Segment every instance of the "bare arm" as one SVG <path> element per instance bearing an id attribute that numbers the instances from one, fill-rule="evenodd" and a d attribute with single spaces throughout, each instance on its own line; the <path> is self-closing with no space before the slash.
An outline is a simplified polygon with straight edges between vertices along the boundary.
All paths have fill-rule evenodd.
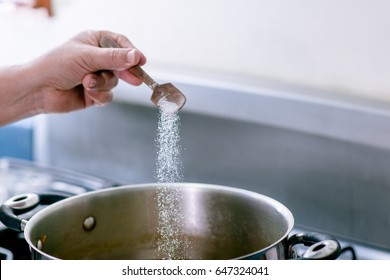
<path id="1" fill-rule="evenodd" d="M 79 34 L 62 45 L 29 63 L 4 68 L 0 68 L 0 126 L 12 122 L 28 117 L 43 113 L 62 113 L 86 108 L 93 105 L 103 105 L 109 103 L 112 99 L 112 90 L 117 84 L 119 78 L 133 85 L 138 85 L 143 82 L 125 70 L 137 64 L 143 65 L 146 61 L 145 56 L 124 36 L 106 31 L 88 31 Z M 119 49 L 108 49 L 100 48 L 98 43 L 100 38 L 109 35 L 123 48 Z"/>

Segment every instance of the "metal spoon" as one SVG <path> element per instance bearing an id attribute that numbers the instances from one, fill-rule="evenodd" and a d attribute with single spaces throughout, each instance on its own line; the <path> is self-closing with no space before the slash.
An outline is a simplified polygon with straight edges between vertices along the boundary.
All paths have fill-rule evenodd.
<path id="1" fill-rule="evenodd" d="M 138 65 L 137 65 L 128 69 L 133 75 L 141 79 L 148 87 L 152 89 L 152 93 L 151 100 L 156 106 L 161 107 L 167 102 L 172 103 L 177 105 L 177 111 L 181 109 L 184 105 L 186 101 L 186 98 L 182 92 L 178 89 L 171 83 L 159 84 L 153 79 Z M 106 48 L 121 48 L 118 44 L 109 37 L 106 36 L 101 39 L 99 43 L 101 47 Z"/>

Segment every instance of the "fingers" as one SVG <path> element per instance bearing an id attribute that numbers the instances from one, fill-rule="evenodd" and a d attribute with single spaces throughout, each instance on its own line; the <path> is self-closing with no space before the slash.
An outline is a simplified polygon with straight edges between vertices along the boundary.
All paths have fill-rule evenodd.
<path id="1" fill-rule="evenodd" d="M 142 65 L 146 63 L 146 58 L 141 51 L 140 51 L 130 42 L 128 38 L 122 35 L 115 33 L 107 31 L 96 31 L 94 34 L 96 41 L 96 46 L 100 48 L 94 48 L 93 57 L 98 68 L 97 70 L 103 69 L 121 71 L 127 69 L 138 64 Z"/>
<path id="2" fill-rule="evenodd" d="M 103 38 L 109 38 L 109 41 L 114 42 L 115 47 L 101 48 L 94 48 L 94 52 L 90 53 L 90 58 L 94 61 L 95 67 L 95 71 L 101 70 L 103 69 L 115 71 L 118 77 L 133 85 L 138 85 L 142 83 L 140 79 L 130 74 L 126 70 L 136 65 L 144 65 L 146 62 L 146 58 L 143 53 L 134 47 L 134 46 L 125 36 L 107 31 L 99 31 L 95 33 L 99 45 Z"/>
<path id="3" fill-rule="evenodd" d="M 100 70 L 104 69 L 107 70 L 111 70 L 122 71 L 138 64 L 145 60 L 145 59 L 140 51 L 136 49 L 112 48 L 96 48 L 93 53 L 90 54 L 95 66 L 96 70 Z"/>
<path id="4" fill-rule="evenodd" d="M 115 87 L 118 83 L 118 78 L 110 71 L 100 71 L 98 72 L 92 73 L 85 75 L 82 81 L 84 88 L 92 90 L 110 90 Z"/>
<path id="5" fill-rule="evenodd" d="M 113 97 L 113 93 L 110 91 L 90 91 L 86 90 L 84 91 L 85 97 L 85 107 L 89 107 L 90 105 L 94 105 L 100 107 L 106 106 L 108 104 L 112 101 Z"/>
<path id="6" fill-rule="evenodd" d="M 85 99 L 86 106 L 92 105 L 103 106 L 111 102 L 113 98 L 113 93 L 112 95 L 111 89 L 115 87 L 118 82 L 118 78 L 110 71 L 103 71 L 92 74 L 88 74 L 83 78 L 82 82 L 84 89 Z"/>
<path id="7" fill-rule="evenodd" d="M 117 77 L 133 85 L 139 85 L 143 82 L 141 79 L 131 74 L 128 69 L 136 65 L 143 65 L 146 61 L 146 59 L 140 51 L 136 49 L 132 49 L 108 48 L 107 49 L 99 48 L 95 53 L 93 58 L 95 66 L 92 68 L 96 70 L 91 70 L 91 72 L 102 70 L 102 69 L 114 71 Z"/>
<path id="8" fill-rule="evenodd" d="M 142 80 L 131 74 L 128 69 L 136 65 L 144 65 L 146 62 L 146 58 L 141 51 L 135 48 L 133 44 L 125 36 L 115 33 L 107 31 L 94 31 L 81 33 L 77 39 L 85 45 L 89 46 L 84 53 L 83 60 L 83 64 L 87 73 L 82 80 L 82 84 L 84 89 L 85 101 L 86 107 L 92 104 L 102 106 L 112 101 L 113 96 L 111 90 L 118 84 L 118 78 L 123 80 L 128 83 L 137 86 L 142 84 Z M 103 37 L 115 42 L 112 48 L 105 48 L 99 47 Z"/>
<path id="9" fill-rule="evenodd" d="M 142 84 L 142 80 L 136 77 L 127 70 L 123 70 L 125 71 L 115 71 L 115 73 L 117 76 L 117 77 L 126 82 L 132 85 L 137 86 L 141 85 Z"/>
<path id="10" fill-rule="evenodd" d="M 106 41 L 108 41 L 103 39 L 105 38 L 109 40 L 113 41 L 116 46 L 112 46 L 112 48 L 121 48 L 135 50 L 138 52 L 139 56 L 139 60 L 137 64 L 141 65 L 141 66 L 145 64 L 146 62 L 146 58 L 143 53 L 136 48 L 130 41 L 128 38 L 120 34 L 115 33 L 108 31 L 97 31 L 97 39 L 99 43 L 98 42 L 99 46 L 102 42 Z"/>
<path id="11" fill-rule="evenodd" d="M 117 44 L 122 48 L 129 48 L 134 49 L 135 47 L 130 41 L 127 37 L 124 36 L 113 32 L 107 31 L 97 31 L 97 33 L 96 35 L 99 42 L 101 42 L 102 38 L 107 37 L 114 41 Z"/>

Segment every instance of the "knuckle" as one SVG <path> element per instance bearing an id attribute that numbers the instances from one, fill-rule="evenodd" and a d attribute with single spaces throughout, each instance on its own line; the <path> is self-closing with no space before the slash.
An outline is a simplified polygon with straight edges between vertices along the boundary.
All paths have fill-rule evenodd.
<path id="1" fill-rule="evenodd" d="M 113 65 L 116 65 L 121 59 L 121 52 L 117 49 L 113 48 L 109 48 L 111 49 L 108 49 L 108 56 L 110 59 Z"/>

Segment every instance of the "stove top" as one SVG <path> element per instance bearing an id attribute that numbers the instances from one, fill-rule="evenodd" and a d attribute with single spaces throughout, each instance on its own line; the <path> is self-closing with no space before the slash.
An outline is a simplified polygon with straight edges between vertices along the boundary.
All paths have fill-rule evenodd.
<path id="1" fill-rule="evenodd" d="M 390 260 L 390 252 L 382 249 L 358 243 L 359 242 L 352 242 L 338 239 L 341 245 L 341 248 L 345 250 L 340 256 L 340 259 L 350 259 L 354 256 L 352 255 L 355 254 L 355 259 L 362 260 Z M 346 248 L 352 248 L 354 252 L 353 252 L 349 249 Z"/>
<path id="2" fill-rule="evenodd" d="M 57 192 L 71 195 L 75 195 L 94 190 L 111 187 L 119 185 L 118 183 L 108 179 L 82 173 L 67 169 L 44 166 L 30 161 L 10 158 L 0 158 L 0 203 L 2 203 L 10 197 L 20 194 L 32 192 Z"/>
<path id="3" fill-rule="evenodd" d="M 12 196 L 23 193 L 36 192 L 50 192 L 63 193 L 67 195 L 75 195 L 94 190 L 118 186 L 117 182 L 68 170 L 43 166 L 31 162 L 7 158 L 0 158 L 0 204 Z M 0 259 L 6 259 L 27 260 L 31 259 L 29 248 L 23 233 L 19 233 L 7 228 L 0 222 Z M 339 258 L 341 260 L 361 259 L 374 260 L 390 260 L 390 252 L 381 249 L 342 239 L 336 238 L 341 244 L 342 252 Z M 306 231 L 300 228 L 294 228 L 291 234 Z"/>
<path id="4" fill-rule="evenodd" d="M 120 184 L 111 180 L 66 169 L 49 167 L 37 164 L 29 161 L 11 158 L 0 158 L 0 203 L 2 204 L 9 198 L 16 195 L 34 192 L 39 193 L 53 193 L 62 194 L 66 196 L 76 195 L 87 192 L 100 189 L 114 187 Z M 16 232 L 7 228 L 0 222 L 0 259 L 30 259 L 30 253 L 28 245 L 24 238 L 24 234 Z M 31 210 L 30 217 L 35 213 Z"/>
<path id="5" fill-rule="evenodd" d="M 8 229 L 4 227 L 0 227 L 0 259 L 4 260 L 7 259 L 23 260 L 27 260 L 31 259 L 30 251 L 27 243 L 24 238 L 24 233 L 18 233 L 12 230 Z M 377 248 L 367 246 L 360 244 L 338 239 L 341 245 L 342 251 L 339 260 L 390 260 L 390 252 L 385 251 Z"/>
<path id="6" fill-rule="evenodd" d="M 383 250 L 383 249 L 372 246 L 367 245 L 354 241 L 349 240 L 335 236 L 335 239 L 340 243 L 341 249 L 341 253 L 338 260 L 390 260 L 390 251 Z M 296 227 L 292 230 L 291 234 L 310 231 L 306 229 Z M 305 250 L 303 247 L 301 250 Z M 298 250 L 298 254 L 300 253 Z"/>

